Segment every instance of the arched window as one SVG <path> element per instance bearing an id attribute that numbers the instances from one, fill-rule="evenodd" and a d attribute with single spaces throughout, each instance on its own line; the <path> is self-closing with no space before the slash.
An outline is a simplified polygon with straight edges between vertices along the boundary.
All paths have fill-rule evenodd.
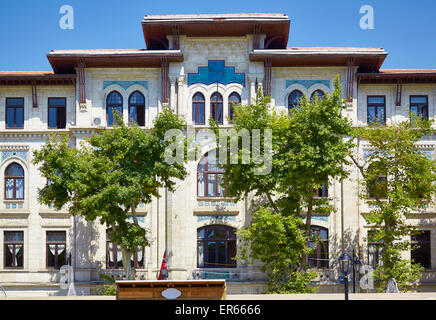
<path id="1" fill-rule="evenodd" d="M 110 234 L 112 230 L 111 228 L 106 230 L 106 269 L 122 269 L 123 267 L 121 246 L 120 246 L 110 241 Z M 144 268 L 144 260 L 145 262 L 144 253 L 144 247 L 138 247 L 138 251 L 132 255 L 131 260 L 131 266 L 136 269 Z"/>
<path id="2" fill-rule="evenodd" d="M 220 225 L 210 225 L 197 229 L 197 240 L 198 268 L 236 268 L 236 260 L 234 259 L 236 255 L 236 238 L 235 229 L 231 227 Z"/>
<path id="3" fill-rule="evenodd" d="M 218 160 L 216 156 L 216 150 L 213 150 L 206 153 L 204 157 L 199 162 L 197 170 L 197 195 L 200 197 L 208 196 L 209 197 L 217 197 L 225 195 L 225 187 L 222 186 L 223 180 L 223 170 L 218 167 Z"/>
<path id="4" fill-rule="evenodd" d="M 112 126 L 117 123 L 116 122 L 114 118 L 114 110 L 115 112 L 115 109 L 122 118 L 123 112 L 123 103 L 121 94 L 116 91 L 112 91 L 107 97 L 106 107 L 107 115 L 107 124 L 108 126 Z"/>
<path id="5" fill-rule="evenodd" d="M 231 122 L 233 119 L 233 114 L 234 106 L 241 103 L 241 98 L 239 94 L 235 92 L 234 92 L 229 96 L 228 100 L 228 104 L 229 108 L 228 107 L 229 118 Z"/>
<path id="6" fill-rule="evenodd" d="M 217 123 L 222 124 L 223 122 L 223 99 L 221 95 L 217 92 L 215 92 L 211 97 L 211 112 L 210 114 L 212 119 L 214 119 Z"/>
<path id="7" fill-rule="evenodd" d="M 311 268 L 328 268 L 329 264 L 328 229 L 322 227 L 316 226 L 311 226 L 311 235 L 312 237 L 309 243 L 309 247 L 314 249 L 314 252 L 308 255 L 308 263 Z"/>
<path id="8" fill-rule="evenodd" d="M 298 105 L 303 95 L 303 93 L 302 92 L 298 90 L 295 90 L 291 92 L 288 97 L 288 110 L 290 110 Z"/>
<path id="9" fill-rule="evenodd" d="M 324 98 L 325 93 L 321 90 L 317 89 L 319 90 L 316 90 L 312 93 L 311 98 L 312 103 L 315 99 L 315 97 L 319 97 L 317 98 L 320 99 L 320 100 Z"/>
<path id="10" fill-rule="evenodd" d="M 205 124 L 205 100 L 204 95 L 198 92 L 193 96 L 192 103 L 192 119 L 194 124 Z"/>
<path id="11" fill-rule="evenodd" d="M 145 126 L 145 99 L 143 94 L 138 91 L 135 91 L 130 95 L 129 100 L 129 122 L 135 122 L 140 126 Z"/>
<path id="12" fill-rule="evenodd" d="M 12 163 L 6 168 L 5 173 L 5 199 L 24 199 L 24 171 L 22 167 L 17 163 Z"/>

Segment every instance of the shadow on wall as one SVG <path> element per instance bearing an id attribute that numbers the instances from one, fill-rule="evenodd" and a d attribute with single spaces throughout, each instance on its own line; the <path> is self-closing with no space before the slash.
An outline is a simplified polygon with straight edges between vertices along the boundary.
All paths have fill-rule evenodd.
<path id="1" fill-rule="evenodd" d="M 73 226 L 69 231 L 69 235 L 72 242 L 72 247 L 69 252 L 70 262 L 74 269 L 76 281 L 94 281 L 98 280 L 98 271 L 105 263 L 105 261 L 99 261 L 98 252 L 99 245 L 101 241 L 101 236 L 97 229 L 92 225 L 100 223 L 97 221 L 87 221 L 78 215 L 77 217 L 73 217 Z M 103 251 L 104 253 L 102 259 L 105 259 L 105 247 Z"/>
<path id="2" fill-rule="evenodd" d="M 252 199 L 249 203 L 247 207 L 246 213 L 246 217 L 245 222 L 243 227 L 246 227 L 250 225 L 252 218 L 252 214 L 258 210 L 259 210 L 260 207 L 267 204 L 268 202 L 268 200 L 266 196 L 263 196 L 256 199 Z"/>
<path id="3" fill-rule="evenodd" d="M 100 234 L 93 225 L 93 221 L 87 221 L 78 215 L 77 217 L 73 217 L 72 227 L 67 231 L 68 235 L 67 239 L 70 239 L 67 246 L 67 251 L 66 264 L 72 265 L 74 272 L 74 279 L 75 283 L 80 282 L 87 282 L 91 284 L 98 284 L 99 281 L 98 272 L 101 268 L 102 262 L 96 260 L 98 259 L 97 252 L 100 240 Z M 84 287 L 79 287 L 75 286 L 76 295 L 90 295 L 90 289 L 88 286 Z M 60 289 L 48 293 L 49 296 L 68 296 L 68 289 Z M 60 279 L 60 274 L 58 269 L 51 274 L 51 281 L 54 282 L 59 283 Z"/>
<path id="4" fill-rule="evenodd" d="M 339 275 L 339 266 L 338 259 L 343 253 L 347 253 L 352 257 L 354 248 L 354 253 L 364 265 L 367 260 L 364 252 L 365 248 L 362 239 L 359 245 L 359 234 L 350 228 L 344 230 L 343 240 L 340 231 L 335 234 L 331 228 L 329 232 L 328 246 L 329 250 L 329 269 L 335 271 L 333 276 L 337 279 Z M 247 210 L 245 223 L 243 227 L 247 227 L 251 223 L 252 214 L 269 201 L 265 197 L 259 199 L 250 201 Z M 330 215 L 333 216 L 335 212 Z"/>
<path id="5" fill-rule="evenodd" d="M 358 234 L 354 232 L 349 228 L 344 231 L 343 242 L 344 246 L 342 248 L 342 239 L 340 233 L 329 236 L 329 243 L 330 269 L 339 270 L 339 264 L 338 259 L 344 252 L 352 256 L 354 248 L 354 253 L 359 259 L 363 264 L 365 256 L 363 252 L 363 246 L 359 244 L 359 239 Z"/>

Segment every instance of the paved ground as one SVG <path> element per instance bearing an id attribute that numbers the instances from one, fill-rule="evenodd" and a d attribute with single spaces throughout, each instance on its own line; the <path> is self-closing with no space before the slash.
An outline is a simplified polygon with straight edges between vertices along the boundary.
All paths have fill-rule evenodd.
<path id="1" fill-rule="evenodd" d="M 276 294 L 230 295 L 227 296 L 227 300 L 344 300 L 344 293 L 339 293 L 337 294 L 281 294 L 283 295 Z M 373 293 L 369 294 L 365 293 L 353 294 L 349 294 L 349 300 L 436 300 L 436 292 L 429 292 L 427 293 L 403 293 L 399 294 Z M 14 297 L 0 298 L 0 300 L 115 300 L 115 297 L 99 296 L 79 296 L 75 297 L 55 296 L 50 296 L 46 297 Z"/>
<path id="2" fill-rule="evenodd" d="M 344 293 L 339 293 L 335 294 L 275 294 L 239 295 L 228 295 L 226 300 L 344 300 L 345 298 Z M 436 300 L 436 292 L 427 293 L 402 293 L 398 294 L 374 293 L 363 293 L 349 294 L 349 300 Z"/>

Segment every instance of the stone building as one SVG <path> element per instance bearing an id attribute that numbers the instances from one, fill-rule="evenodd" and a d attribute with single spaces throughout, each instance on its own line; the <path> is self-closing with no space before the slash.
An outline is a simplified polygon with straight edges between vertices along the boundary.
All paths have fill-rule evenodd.
<path id="1" fill-rule="evenodd" d="M 322 94 L 333 91 L 333 79 L 339 74 L 344 96 L 348 102 L 346 112 L 356 126 L 364 126 L 375 117 L 388 123 L 407 119 L 409 110 L 433 119 L 436 111 L 436 70 L 394 70 L 380 69 L 388 53 L 381 48 L 333 47 L 287 47 L 291 20 L 285 14 L 219 14 L 215 15 L 146 15 L 141 23 L 147 49 L 52 50 L 46 55 L 54 71 L 48 72 L 0 72 L 0 198 L 0 283 L 10 295 L 54 295 L 67 293 L 59 287 L 59 266 L 69 263 L 74 267 L 77 294 L 90 294 L 99 283 L 99 272 L 122 276 L 120 250 L 106 239 L 106 227 L 98 222 L 89 222 L 69 215 L 67 208 L 58 211 L 37 202 L 37 190 L 47 183 L 32 163 L 32 152 L 43 146 L 50 132 L 68 132 L 77 146 L 98 128 L 113 125 L 112 109 L 122 111 L 124 122 L 132 119 L 145 128 L 150 128 L 153 120 L 163 107 L 168 106 L 186 119 L 190 128 L 197 131 L 207 128 L 207 118 L 213 117 L 228 129 L 231 103 L 249 104 L 253 100 L 259 87 L 272 98 L 272 104 L 284 110 L 290 107 L 303 95 Z M 204 159 L 188 163 L 189 177 L 179 183 L 176 193 L 161 190 L 161 198 L 138 208 L 139 222 L 151 232 L 152 244 L 133 258 L 140 279 L 156 279 L 165 249 L 168 253 L 170 279 L 226 278 L 229 292 L 252 293 L 261 292 L 265 287 L 265 276 L 257 266 L 245 266 L 231 259 L 237 251 L 238 241 L 234 231 L 249 223 L 250 201 L 246 200 L 235 203 L 219 185 L 220 174 L 213 165 L 214 148 L 205 134 L 196 136 L 201 144 Z M 363 215 L 371 209 L 359 197 L 357 183 L 359 177 L 357 169 L 350 169 L 353 173 L 345 182 L 333 181 L 319 196 L 329 196 L 336 209 L 334 214 L 313 216 L 313 224 L 324 240 L 317 253 L 311 257 L 311 265 L 321 272 L 317 279 L 322 291 L 334 292 L 342 288 L 338 281 L 337 260 L 343 247 L 351 254 L 353 249 L 364 263 L 372 265 L 377 262 L 377 244 L 365 243 L 367 232 Z M 436 289 L 436 209 L 431 206 L 410 221 L 426 231 L 419 240 L 422 246 L 419 251 L 405 254 L 419 259 L 426 267 L 420 286 L 422 291 Z M 436 141 L 432 136 L 421 143 L 423 150 L 432 158 Z M 363 142 L 358 148 L 363 156 L 368 148 Z"/>

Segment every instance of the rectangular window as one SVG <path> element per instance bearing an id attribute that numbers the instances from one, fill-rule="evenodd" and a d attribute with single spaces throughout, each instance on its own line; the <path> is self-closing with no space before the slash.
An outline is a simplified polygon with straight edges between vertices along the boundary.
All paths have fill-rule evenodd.
<path id="1" fill-rule="evenodd" d="M 380 241 L 376 241 L 374 237 L 375 235 L 375 231 L 370 230 L 369 232 L 368 230 L 368 242 L 367 246 L 368 250 L 368 265 L 372 266 L 374 268 L 378 267 L 379 265 L 383 265 L 382 257 L 383 253 L 383 243 Z"/>
<path id="2" fill-rule="evenodd" d="M 311 226 L 311 231 L 312 241 L 309 241 L 308 245 L 313 251 L 308 256 L 308 263 L 310 268 L 328 268 L 329 264 L 329 253 L 328 234 L 328 230 L 324 228 L 315 226 Z"/>
<path id="3" fill-rule="evenodd" d="M 224 181 L 224 175 L 222 174 L 217 174 L 218 178 L 218 196 L 225 196 L 226 191 Z"/>
<path id="4" fill-rule="evenodd" d="M 46 246 L 47 254 L 47 267 L 50 268 L 58 269 L 62 266 L 66 264 L 66 231 L 47 231 L 46 236 L 47 242 Z"/>
<path id="5" fill-rule="evenodd" d="M 367 99 L 367 118 L 368 124 L 378 124 L 385 125 L 386 119 L 386 109 L 385 96 L 368 96 Z"/>
<path id="6" fill-rule="evenodd" d="M 24 126 L 24 98 L 6 98 L 6 127 L 9 128 L 23 128 Z"/>
<path id="7" fill-rule="evenodd" d="M 198 196 L 201 197 L 205 196 L 206 185 L 205 182 L 205 176 L 203 172 L 199 172 L 198 175 L 198 182 L 197 186 L 198 190 Z"/>
<path id="8" fill-rule="evenodd" d="M 208 174 L 208 196 L 215 196 L 217 195 L 216 184 L 216 174 Z"/>
<path id="9" fill-rule="evenodd" d="M 123 269 L 122 252 L 120 246 L 111 242 L 107 236 L 106 243 L 106 269 Z M 141 246 L 137 248 L 137 252 L 131 256 L 131 267 L 137 269 L 143 269 L 144 267 L 145 257 L 144 259 L 145 248 Z"/>
<path id="10" fill-rule="evenodd" d="M 411 236 L 411 241 L 414 246 L 411 251 L 411 259 L 413 259 L 415 263 L 419 263 L 423 267 L 426 269 L 431 269 L 431 256 L 430 235 L 430 231 L 420 231 L 415 234 Z"/>
<path id="11" fill-rule="evenodd" d="M 62 129 L 66 127 L 66 98 L 49 98 L 48 101 L 48 127 L 51 129 Z"/>
<path id="12" fill-rule="evenodd" d="M 328 188 L 326 184 L 323 184 L 322 187 L 316 190 L 316 195 L 317 197 L 321 197 L 323 198 L 328 197 Z"/>
<path id="13" fill-rule="evenodd" d="M 372 199 L 386 199 L 388 195 L 388 187 L 387 180 L 385 176 L 380 176 L 367 184 L 367 193 L 369 198 Z"/>
<path id="14" fill-rule="evenodd" d="M 424 120 L 428 120 L 428 96 L 410 96 L 410 112 Z"/>
<path id="15" fill-rule="evenodd" d="M 23 231 L 4 231 L 4 268 L 23 268 L 24 246 L 24 240 Z"/>

